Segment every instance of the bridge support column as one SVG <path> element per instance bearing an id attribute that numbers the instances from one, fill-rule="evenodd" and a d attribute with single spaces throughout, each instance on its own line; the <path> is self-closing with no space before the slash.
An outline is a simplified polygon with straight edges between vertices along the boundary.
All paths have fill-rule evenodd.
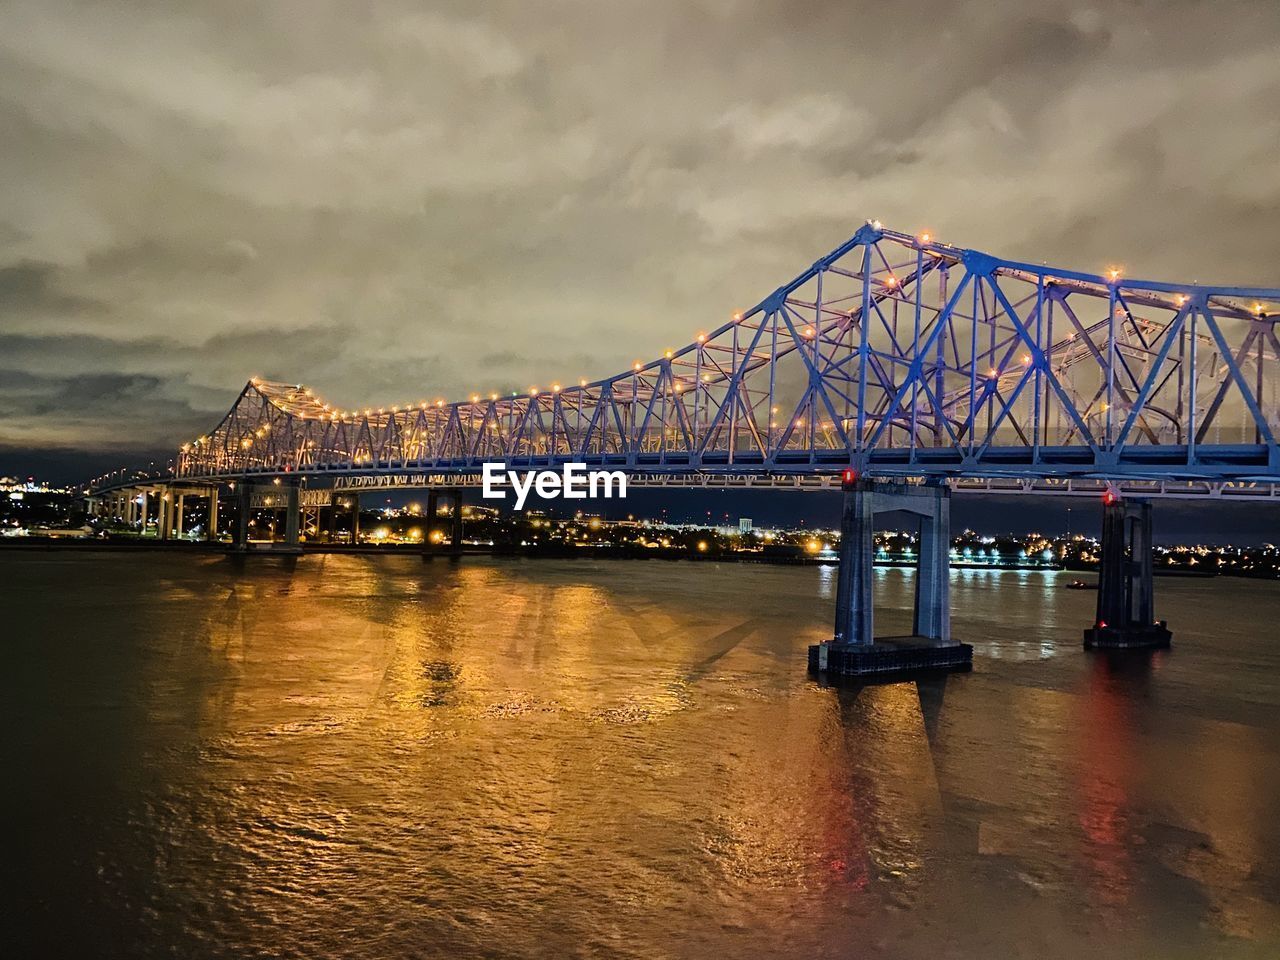
<path id="1" fill-rule="evenodd" d="M 950 634 L 949 585 L 949 489 L 944 485 L 928 486 L 883 483 L 860 480 L 848 470 L 844 485 L 834 639 L 809 647 L 809 668 L 832 677 L 908 678 L 919 673 L 970 669 L 973 647 L 952 641 Z M 920 518 L 919 552 L 917 561 L 914 633 L 908 637 L 874 637 L 873 580 L 875 515 L 877 510 L 910 512 Z"/>
<path id="2" fill-rule="evenodd" d="M 172 497 L 166 487 L 165 492 L 160 494 L 157 500 L 158 516 L 157 520 L 158 536 L 160 540 L 165 541 L 170 538 L 173 517 L 172 508 Z"/>
<path id="3" fill-rule="evenodd" d="M 426 519 L 426 530 L 423 540 L 423 560 L 431 560 L 439 550 L 439 544 L 432 538 L 436 532 L 435 528 L 438 521 L 439 495 L 436 490 L 428 490 L 427 496 Z"/>
<path id="4" fill-rule="evenodd" d="M 140 497 L 136 502 L 137 506 L 137 515 L 141 534 L 145 534 L 148 521 L 149 505 L 149 496 L 148 491 L 142 490 Z"/>
<path id="5" fill-rule="evenodd" d="M 175 519 L 174 526 L 177 538 L 182 539 L 184 532 L 185 494 L 177 494 L 175 506 Z"/>
<path id="6" fill-rule="evenodd" d="M 856 484 L 843 492 L 834 643 L 853 645 L 871 645 L 874 639 L 873 570 L 874 553 L 874 493 L 869 484 Z"/>
<path id="7" fill-rule="evenodd" d="M 218 538 L 219 504 L 219 491 L 217 487 L 209 489 L 208 498 L 208 505 L 207 524 L 205 534 L 205 539 L 210 542 L 217 542 Z"/>
<path id="8" fill-rule="evenodd" d="M 463 504 L 462 490 L 452 491 L 451 535 L 450 540 L 450 555 L 456 557 L 461 556 L 463 549 L 463 516 L 462 512 Z"/>
<path id="9" fill-rule="evenodd" d="M 1172 638 L 1166 622 L 1154 620 L 1153 594 L 1152 507 L 1150 501 L 1122 500 L 1109 492 L 1105 498 L 1099 574 L 1099 589 L 1094 625 L 1084 631 L 1085 649 L 1119 649 L 1168 647 Z"/>
<path id="10" fill-rule="evenodd" d="M 252 485 L 246 480 L 241 480 L 236 487 L 237 501 L 237 518 L 233 541 L 233 549 L 241 551 L 247 551 L 249 544 L 249 526 L 252 509 Z"/>
<path id="11" fill-rule="evenodd" d="M 360 494 L 354 491 L 351 495 L 351 544 L 355 545 L 359 543 L 360 529 Z"/>
<path id="12" fill-rule="evenodd" d="M 285 531 L 284 535 L 285 547 L 293 549 L 299 549 L 300 516 L 300 489 L 297 481 L 286 483 Z"/>

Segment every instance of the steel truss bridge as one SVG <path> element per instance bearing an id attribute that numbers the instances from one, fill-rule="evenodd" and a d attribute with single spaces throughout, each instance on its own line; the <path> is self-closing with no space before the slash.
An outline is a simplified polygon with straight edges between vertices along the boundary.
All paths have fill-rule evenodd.
<path id="1" fill-rule="evenodd" d="M 1141 281 L 1006 260 L 872 223 L 755 305 L 689 343 L 605 379 L 528 390 L 354 411 L 336 410 L 305 387 L 252 379 L 214 430 L 182 447 L 168 480 L 197 482 L 292 476 L 339 487 L 359 476 L 426 476 L 467 485 L 488 461 L 514 469 L 553 468 L 567 461 L 624 470 L 638 481 L 673 486 L 716 485 L 824 489 L 843 468 L 882 478 L 946 478 L 958 491 L 1092 493 L 1112 482 L 1151 496 L 1276 498 L 1280 482 L 1280 290 Z M 94 481 L 95 491 L 135 485 L 140 481 L 116 474 Z"/>

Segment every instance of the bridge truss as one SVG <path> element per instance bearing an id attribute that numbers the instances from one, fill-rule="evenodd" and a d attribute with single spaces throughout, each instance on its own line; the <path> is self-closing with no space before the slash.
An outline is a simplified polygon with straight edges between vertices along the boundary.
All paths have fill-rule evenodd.
<path id="1" fill-rule="evenodd" d="M 573 461 L 659 476 L 782 477 L 831 474 L 847 466 L 871 476 L 942 476 L 982 485 L 1003 478 L 1015 489 L 1057 479 L 1211 483 L 1243 489 L 1280 482 L 1280 339 L 1280 290 L 1149 282 L 1015 262 L 871 224 L 755 305 L 686 345 L 606 379 L 521 392 L 354 411 L 335 410 L 303 386 L 251 380 L 217 428 L 182 448 L 174 471 L 179 478 L 232 478 L 255 474 L 343 475 L 416 471 L 448 475 L 476 474 L 486 460 L 531 469 Z"/>

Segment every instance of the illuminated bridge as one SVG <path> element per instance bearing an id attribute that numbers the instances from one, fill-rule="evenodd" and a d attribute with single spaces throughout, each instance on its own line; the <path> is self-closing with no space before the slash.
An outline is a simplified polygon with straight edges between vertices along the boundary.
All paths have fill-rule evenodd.
<path id="1" fill-rule="evenodd" d="M 1028 492 L 1108 491 L 1118 510 L 1133 494 L 1275 498 L 1280 480 L 1280 290 L 1131 280 L 1118 269 L 1098 275 L 1008 260 L 871 224 L 753 306 L 678 346 L 605 379 L 543 385 L 512 394 L 479 393 L 451 402 L 437 398 L 378 409 L 337 410 L 304 386 L 251 380 L 213 431 L 183 446 L 170 473 L 151 482 L 153 490 L 203 492 L 215 501 L 218 484 L 240 483 L 242 497 L 290 496 L 293 507 L 374 483 L 450 487 L 474 483 L 486 461 L 529 470 L 574 462 L 627 472 L 637 482 L 670 485 L 767 485 L 807 490 L 841 482 L 850 491 L 877 488 L 886 504 L 908 496 L 942 498 L 950 488 Z M 119 475 L 94 481 L 94 499 L 128 511 L 137 478 Z M 1149 536 L 1149 507 L 1144 521 L 1128 517 L 1126 538 Z M 870 622 L 836 632 L 870 637 Z"/>

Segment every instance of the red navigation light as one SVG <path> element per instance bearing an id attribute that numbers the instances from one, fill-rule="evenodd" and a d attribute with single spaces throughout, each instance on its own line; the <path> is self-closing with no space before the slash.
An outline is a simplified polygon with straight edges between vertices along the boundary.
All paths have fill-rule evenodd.
<path id="1" fill-rule="evenodd" d="M 1106 621 L 1103 620 L 1099 620 L 1096 626 L 1100 629 L 1106 629 L 1107 625 Z"/>
<path id="2" fill-rule="evenodd" d="M 850 485 L 856 482 L 858 478 L 858 472 L 851 468 L 845 468 L 842 472 L 842 483 L 845 485 Z"/>
<path id="3" fill-rule="evenodd" d="M 1103 496 L 1103 500 L 1104 504 L 1109 505 L 1115 503 L 1117 499 L 1115 493 L 1111 490 L 1107 490 Z"/>

